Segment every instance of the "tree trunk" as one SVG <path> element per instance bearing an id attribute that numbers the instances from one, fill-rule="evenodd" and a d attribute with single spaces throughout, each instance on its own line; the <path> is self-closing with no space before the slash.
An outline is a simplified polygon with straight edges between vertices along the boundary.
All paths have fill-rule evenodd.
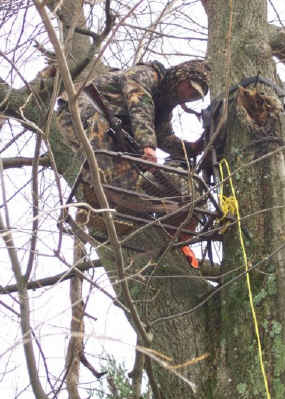
<path id="1" fill-rule="evenodd" d="M 284 157 L 281 151 L 262 160 L 257 159 L 279 148 L 279 144 L 274 144 L 274 138 L 284 136 L 284 118 L 269 115 L 263 124 L 254 122 L 243 106 L 237 103 L 238 92 L 235 100 L 229 104 L 229 115 L 223 130 L 226 135 L 225 157 L 231 165 L 231 170 L 236 172 L 233 178 L 239 204 L 241 218 L 248 216 L 241 224 L 246 233 L 245 244 L 249 266 L 261 263 L 249 274 L 263 352 L 263 362 L 272 398 L 284 398 L 284 286 L 284 275 L 283 248 L 274 258 L 270 255 L 280 244 L 280 238 L 284 228 L 284 208 L 271 209 L 284 204 Z M 213 97 L 224 90 L 227 84 L 235 84 L 245 77 L 260 75 L 275 82 L 276 76 L 269 43 L 267 28 L 267 4 L 266 0 L 233 2 L 233 10 L 229 1 L 208 1 L 209 37 L 208 54 L 212 70 L 211 87 Z M 220 336 L 216 336 L 218 350 L 215 355 L 218 367 L 214 398 L 237 397 L 260 398 L 266 396 L 264 379 L 261 372 L 256 336 L 245 277 L 241 277 L 221 292 L 221 327 Z M 224 234 L 224 253 L 223 268 L 225 272 L 241 267 L 237 272 L 233 271 L 223 282 L 236 276 L 245 267 L 237 228 L 233 227 Z M 257 89 L 276 98 L 276 94 L 271 88 L 257 84 Z M 231 58 L 227 57 L 231 51 Z"/>
<path id="2" fill-rule="evenodd" d="M 130 291 L 133 299 L 136 303 L 141 319 L 153 336 L 151 348 L 168 357 L 169 367 L 182 364 L 192 359 L 208 353 L 212 350 L 212 343 L 209 334 L 211 327 L 208 304 L 195 312 L 167 319 L 168 316 L 173 316 L 192 309 L 199 304 L 202 298 L 214 288 L 210 284 L 196 273 L 193 280 L 193 274 L 180 250 L 172 250 L 156 264 L 160 258 L 156 249 L 160 249 L 169 242 L 169 238 L 160 230 L 148 228 L 145 232 L 137 235 L 126 244 L 132 248 L 144 249 L 145 253 L 132 250 L 124 250 L 125 265 L 131 265 L 126 273 L 129 283 Z M 212 360 L 208 358 L 191 366 L 187 366 L 175 369 L 177 372 L 190 381 L 190 383 L 185 382 L 168 369 L 153 362 L 155 378 L 163 399 L 175 397 L 183 398 L 208 397 L 209 388 L 208 383 Z M 111 250 L 105 246 L 98 250 L 100 256 L 118 295 L 118 299 L 124 302 L 124 296 L 116 278 L 114 266 L 117 262 Z M 126 313 L 129 320 L 137 331 L 136 326 L 131 315 Z M 147 346 L 145 342 L 141 342 L 143 346 Z M 213 311 L 216 315 L 216 305 Z"/>

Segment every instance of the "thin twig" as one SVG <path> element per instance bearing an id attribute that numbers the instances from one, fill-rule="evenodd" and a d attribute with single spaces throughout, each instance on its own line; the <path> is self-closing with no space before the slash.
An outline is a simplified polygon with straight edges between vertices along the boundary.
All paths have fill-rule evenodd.
<path id="1" fill-rule="evenodd" d="M 66 367 L 69 369 L 66 377 L 66 384 L 69 397 L 75 399 L 75 398 L 79 399 L 80 397 L 78 389 L 79 382 L 80 364 L 81 358 L 83 351 L 84 323 L 82 287 L 83 280 L 79 274 L 75 274 L 70 281 L 70 291 L 71 313 L 71 317 L 70 336 L 66 358 Z M 79 239 L 74 237 L 73 260 L 74 266 L 85 257 L 85 252 L 82 244 Z"/>
<path id="2" fill-rule="evenodd" d="M 39 159 L 41 143 L 42 141 L 41 136 L 37 136 L 36 140 L 36 144 L 33 162 L 32 167 L 32 199 L 33 204 L 32 205 L 33 222 L 32 223 L 32 233 L 30 245 L 29 256 L 25 276 L 26 281 L 28 281 L 30 277 L 32 270 L 36 253 L 36 247 L 38 235 L 38 229 L 39 225 L 38 216 L 39 200 L 38 179 L 38 175 Z"/>

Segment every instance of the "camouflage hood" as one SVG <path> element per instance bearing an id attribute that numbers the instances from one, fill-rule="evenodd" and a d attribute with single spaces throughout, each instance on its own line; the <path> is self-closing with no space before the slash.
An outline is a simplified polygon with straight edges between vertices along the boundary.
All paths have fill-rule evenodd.
<path id="1" fill-rule="evenodd" d="M 186 80 L 190 81 L 197 94 L 194 98 L 189 99 L 189 101 L 194 101 L 206 95 L 208 91 L 208 78 L 209 68 L 207 64 L 204 60 L 191 60 L 177 65 L 170 68 L 166 70 L 165 75 L 161 83 L 160 87 L 163 93 L 176 93 L 176 89 L 178 84 Z"/>

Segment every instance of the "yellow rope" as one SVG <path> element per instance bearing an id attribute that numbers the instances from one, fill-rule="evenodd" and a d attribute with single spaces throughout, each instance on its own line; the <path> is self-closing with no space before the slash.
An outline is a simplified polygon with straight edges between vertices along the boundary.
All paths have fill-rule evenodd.
<path id="1" fill-rule="evenodd" d="M 224 214 L 223 219 L 227 214 L 229 212 L 237 215 L 237 222 L 240 241 L 245 266 L 247 286 L 248 290 L 251 311 L 252 315 L 257 339 L 260 368 L 263 376 L 267 399 L 272 399 L 269 391 L 268 382 L 265 370 L 263 359 L 261 342 L 258 323 L 253 301 L 253 297 L 250 279 L 250 276 L 248 272 L 249 269 L 247 256 L 241 228 L 241 223 L 240 219 L 239 206 L 236 195 L 231 176 L 229 165 L 226 159 L 222 159 L 219 164 L 220 173 L 221 179 L 221 191 L 219 197 L 222 209 Z M 225 197 L 223 194 L 223 182 L 224 178 L 223 169 L 223 164 L 225 165 L 229 179 L 231 189 L 232 197 Z"/>

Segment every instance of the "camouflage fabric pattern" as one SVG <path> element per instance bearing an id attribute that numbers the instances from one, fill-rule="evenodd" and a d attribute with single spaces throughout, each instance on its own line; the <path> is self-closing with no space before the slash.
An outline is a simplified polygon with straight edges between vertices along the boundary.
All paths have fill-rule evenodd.
<path id="1" fill-rule="evenodd" d="M 94 107 L 88 104 L 88 99 L 84 98 L 84 94 L 80 100 L 81 116 L 86 133 L 91 142 L 93 148 L 113 151 L 117 151 L 115 144 L 112 137 L 105 133 L 109 130 L 109 125 L 106 119 L 98 112 L 94 112 Z M 119 158 L 115 158 L 98 153 L 96 157 L 100 168 L 102 182 L 106 184 L 111 184 L 119 187 L 130 188 L 134 185 L 137 179 L 137 172 L 128 161 Z M 73 149 L 83 161 L 84 157 L 82 145 L 78 141 L 73 130 L 70 112 L 66 109 L 61 111 L 57 119 L 57 123 L 59 127 L 64 133 L 64 139 L 67 145 Z M 87 166 L 82 176 L 83 181 L 89 184 L 90 182 L 90 174 Z M 91 202 L 95 205 L 94 201 Z"/>
<path id="2" fill-rule="evenodd" d="M 123 123 L 123 128 L 133 136 L 141 148 L 150 147 L 156 148 L 157 144 L 154 119 L 155 113 L 155 105 L 153 100 L 154 96 L 158 89 L 161 81 L 164 75 L 162 68 L 159 74 L 158 69 L 154 68 L 152 64 L 138 65 L 124 71 L 112 72 L 107 74 L 101 75 L 93 82 L 101 95 L 106 105 L 112 112 L 112 114 L 121 119 Z"/>
<path id="3" fill-rule="evenodd" d="M 94 84 L 98 90 L 105 104 L 114 116 L 119 118 L 122 122 L 122 128 L 132 135 L 141 149 L 142 154 L 145 147 L 160 148 L 172 154 L 174 149 L 180 146 L 180 140 L 175 135 L 172 129 L 171 120 L 172 116 L 171 112 L 173 107 L 169 107 L 166 102 L 173 93 L 166 86 L 166 81 L 173 91 L 176 83 L 183 77 L 190 78 L 191 73 L 206 81 L 206 76 L 200 62 L 192 61 L 167 70 L 160 63 L 156 62 L 134 66 L 125 71 L 115 71 L 102 74 L 86 85 Z M 114 141 L 107 133 L 109 125 L 103 114 L 97 111 L 87 95 L 83 92 L 79 98 L 79 105 L 82 122 L 87 135 L 94 148 L 117 151 Z M 98 160 L 104 182 L 126 188 L 134 188 L 137 178 L 137 172 L 130 163 L 124 160 L 112 158 L 104 155 L 98 155 Z M 66 142 L 74 151 L 80 155 L 82 148 L 73 131 L 71 116 L 64 93 L 59 100 L 59 108 L 57 122 Z M 84 179 L 89 182 L 87 170 Z M 158 102 L 162 103 L 161 108 Z"/>
<path id="4" fill-rule="evenodd" d="M 93 82 L 99 91 L 107 107 L 111 110 L 112 114 L 118 117 L 122 120 L 122 127 L 127 131 L 132 133 L 142 149 L 147 146 L 157 147 L 157 143 L 154 128 L 154 106 L 152 97 L 161 80 L 160 72 L 148 65 L 139 65 L 124 72 L 120 71 L 112 72 L 101 75 Z M 103 115 L 95 110 L 93 105 L 86 94 L 82 93 L 79 98 L 79 106 L 82 123 L 86 133 L 94 149 L 103 149 L 113 151 L 117 151 L 116 145 L 111 137 L 106 133 L 109 128 L 109 124 Z M 125 188 L 130 188 L 134 187 L 137 179 L 137 172 L 129 162 L 103 155 L 97 155 L 98 162 L 102 173 L 102 179 L 104 183 L 111 184 Z M 64 140 L 67 145 L 83 159 L 84 158 L 82 146 L 78 141 L 73 130 L 71 116 L 66 98 L 64 93 L 59 100 L 59 110 L 57 120 L 58 127 L 63 134 Z M 90 183 L 90 177 L 87 169 L 84 174 L 84 180 Z"/>
<path id="5" fill-rule="evenodd" d="M 208 91 L 208 78 L 209 68 L 206 62 L 202 60 L 191 60 L 172 67 L 168 69 L 161 84 L 161 93 L 171 93 L 175 92 L 177 85 L 185 80 L 189 80 L 197 82 L 201 87 L 203 91 L 204 95 L 206 95 Z M 197 96 L 188 101 L 195 101 L 201 97 L 197 92 Z"/>

